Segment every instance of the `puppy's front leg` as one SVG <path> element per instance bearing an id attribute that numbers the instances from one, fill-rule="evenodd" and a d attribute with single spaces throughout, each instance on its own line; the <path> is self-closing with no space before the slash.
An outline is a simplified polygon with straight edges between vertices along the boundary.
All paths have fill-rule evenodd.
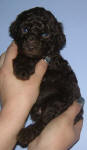
<path id="1" fill-rule="evenodd" d="M 27 57 L 23 55 L 19 55 L 18 53 L 17 57 L 13 60 L 13 71 L 15 75 L 18 79 L 24 80 L 28 80 L 31 74 L 32 75 L 33 74 L 35 70 L 35 66 L 36 62 L 30 58 Z"/>

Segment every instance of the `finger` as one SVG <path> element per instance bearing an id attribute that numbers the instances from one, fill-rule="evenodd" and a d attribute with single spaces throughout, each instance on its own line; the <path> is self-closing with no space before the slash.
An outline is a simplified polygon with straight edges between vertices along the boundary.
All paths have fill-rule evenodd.
<path id="1" fill-rule="evenodd" d="M 81 131 L 82 129 L 83 124 L 83 120 L 81 120 L 75 124 L 74 127 L 76 138 L 78 140 L 79 140 Z"/>
<path id="2" fill-rule="evenodd" d="M 83 105 L 79 103 L 76 101 L 74 101 L 72 105 L 65 111 L 65 114 L 69 119 L 72 124 L 74 120 L 77 115 L 80 111 Z"/>
<path id="3" fill-rule="evenodd" d="M 43 59 L 41 59 L 36 65 L 35 69 L 35 73 L 32 75 L 30 79 L 33 84 L 34 82 L 34 84 L 39 86 L 46 71 L 48 66 L 48 63 Z"/>
<path id="4" fill-rule="evenodd" d="M 7 50 L 7 55 L 8 53 L 7 57 L 10 57 L 12 59 L 16 57 L 17 53 L 17 46 L 14 41 L 10 44 L 10 45 Z"/>
<path id="5" fill-rule="evenodd" d="M 14 41 L 13 41 L 9 47 L 8 48 L 6 52 L 6 57 L 5 58 L 4 65 L 8 66 L 7 65 L 9 66 L 10 65 L 12 64 L 12 60 L 16 57 L 17 53 L 17 47 Z"/>
<path id="6" fill-rule="evenodd" d="M 6 53 L 5 51 L 0 57 L 0 68 L 1 68 L 4 62 Z"/>

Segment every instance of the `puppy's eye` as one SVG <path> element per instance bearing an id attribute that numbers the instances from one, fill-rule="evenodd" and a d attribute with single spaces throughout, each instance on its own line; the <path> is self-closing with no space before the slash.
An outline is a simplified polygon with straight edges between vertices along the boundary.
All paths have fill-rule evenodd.
<path id="1" fill-rule="evenodd" d="M 27 33 L 28 31 L 27 27 L 23 29 L 24 33 Z"/>
<path id="2" fill-rule="evenodd" d="M 48 38 L 49 36 L 49 34 L 47 33 L 43 33 L 40 35 L 44 38 Z"/>

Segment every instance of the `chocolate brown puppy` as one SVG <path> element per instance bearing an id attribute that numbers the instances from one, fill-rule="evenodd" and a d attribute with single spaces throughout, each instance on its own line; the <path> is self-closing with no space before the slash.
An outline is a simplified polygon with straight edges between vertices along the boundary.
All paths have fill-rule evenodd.
<path id="1" fill-rule="evenodd" d="M 33 140 L 39 135 L 44 128 L 51 120 L 59 115 L 65 111 L 75 100 L 80 98 L 81 95 L 76 76 L 69 64 L 67 60 L 64 59 L 61 55 L 61 51 L 65 45 L 66 43 L 66 38 L 63 29 L 62 23 L 59 22 L 54 16 L 51 12 L 43 8 L 37 7 L 36 7 L 29 10 L 27 10 L 18 15 L 16 19 L 11 25 L 9 29 L 10 33 L 10 35 L 15 41 L 18 47 L 18 52 L 17 56 L 13 61 L 13 71 L 16 77 L 21 80 L 27 80 L 34 72 L 36 63 L 42 58 L 44 58 L 48 55 L 51 59 L 51 62 L 49 64 L 46 74 L 45 74 L 42 82 L 40 88 L 40 93 L 38 98 L 36 102 L 32 108 L 30 112 L 31 117 L 34 122 L 34 124 L 30 125 L 27 127 L 22 129 L 18 135 L 17 141 L 18 140 L 17 144 L 22 145 L 20 146 L 25 147 Z M 75 120 L 75 123 L 82 118 L 83 109 L 81 111 L 78 115 Z"/>

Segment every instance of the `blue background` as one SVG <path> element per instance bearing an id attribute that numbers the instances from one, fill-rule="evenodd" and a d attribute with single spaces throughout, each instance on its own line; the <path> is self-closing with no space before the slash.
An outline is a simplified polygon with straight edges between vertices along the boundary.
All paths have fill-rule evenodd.
<path id="1" fill-rule="evenodd" d="M 7 48 L 9 44 L 10 44 L 12 39 L 9 37 L 8 28 L 11 22 L 15 19 L 17 14 L 26 9 L 29 9 L 36 6 L 40 6 L 50 10 L 55 15 L 58 20 L 62 22 L 64 26 L 64 30 L 66 35 L 67 40 L 67 44 L 63 51 L 62 50 L 62 55 L 67 59 L 74 70 L 77 76 L 78 80 L 82 95 L 85 99 L 86 101 L 87 97 L 87 68 L 86 70 L 87 62 L 87 1 L 85 0 L 60 0 L 14 0 L 0 0 L 0 54 L 4 52 Z M 86 111 L 87 105 L 87 100 L 85 103 L 84 110 L 85 108 L 84 117 L 84 123 L 80 141 L 71 149 L 75 150 L 86 150 L 87 144 L 87 109 Z M 16 150 L 22 150 L 22 148 L 18 147 L 17 146 Z"/>

